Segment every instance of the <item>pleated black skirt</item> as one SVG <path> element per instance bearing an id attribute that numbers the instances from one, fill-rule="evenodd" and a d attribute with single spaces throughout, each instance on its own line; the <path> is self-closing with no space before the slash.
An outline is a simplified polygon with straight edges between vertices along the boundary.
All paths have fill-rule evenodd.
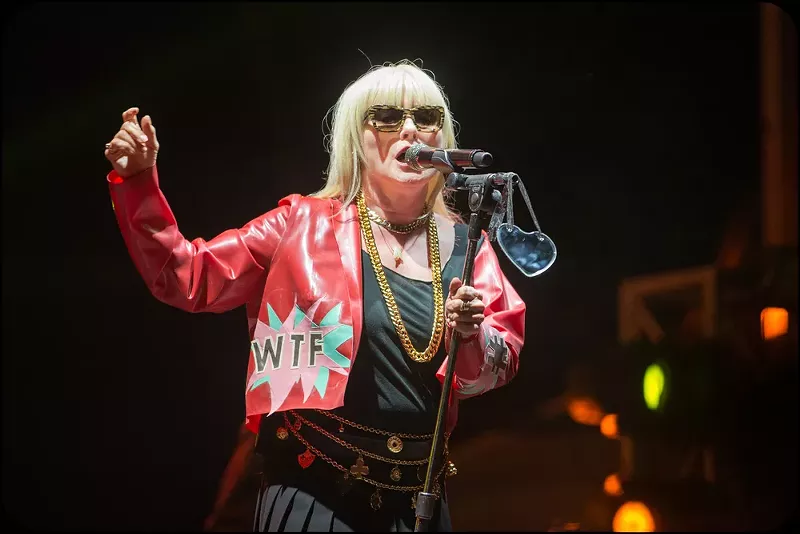
<path id="1" fill-rule="evenodd" d="M 387 495 L 383 496 L 383 506 L 377 511 L 370 508 L 369 504 L 355 500 L 333 500 L 318 498 L 307 492 L 297 488 L 283 485 L 267 485 L 261 491 L 256 509 L 254 530 L 262 532 L 414 532 L 416 516 L 410 506 L 408 494 L 399 500 Z M 431 532 L 448 532 L 452 531 L 446 499 L 437 501 L 437 509 L 427 529 Z M 407 511 L 401 510 L 404 504 Z"/>

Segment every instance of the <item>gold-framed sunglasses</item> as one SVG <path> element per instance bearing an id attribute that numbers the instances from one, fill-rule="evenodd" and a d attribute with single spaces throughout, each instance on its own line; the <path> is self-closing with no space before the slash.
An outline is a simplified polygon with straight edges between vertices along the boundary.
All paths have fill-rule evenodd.
<path id="1" fill-rule="evenodd" d="M 444 108 L 440 106 L 422 106 L 411 108 L 404 108 L 386 105 L 372 105 L 366 113 L 364 120 L 380 132 L 397 132 L 401 129 L 407 117 L 411 118 L 417 129 L 421 132 L 437 132 L 442 128 L 444 120 Z"/>

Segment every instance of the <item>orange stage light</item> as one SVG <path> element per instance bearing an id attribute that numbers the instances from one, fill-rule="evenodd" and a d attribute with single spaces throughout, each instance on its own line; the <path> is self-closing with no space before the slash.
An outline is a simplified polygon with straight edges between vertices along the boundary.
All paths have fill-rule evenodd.
<path id="1" fill-rule="evenodd" d="M 608 414 L 603 417 L 600 423 L 600 430 L 603 435 L 611 439 L 618 437 L 617 414 Z"/>
<path id="2" fill-rule="evenodd" d="M 655 532 L 655 521 L 653 515 L 647 506 L 641 502 L 635 501 L 630 501 L 623 504 L 617 511 L 613 519 L 612 528 L 614 532 Z"/>
<path id="3" fill-rule="evenodd" d="M 788 332 L 789 320 L 789 315 L 787 310 L 783 308 L 768 307 L 763 309 L 761 313 L 761 332 L 763 340 L 770 340 L 784 335 Z"/>
<path id="4" fill-rule="evenodd" d="M 616 497 L 622 495 L 623 491 L 621 481 L 618 474 L 615 473 L 610 475 L 605 479 L 603 488 L 605 493 L 610 496 Z"/>

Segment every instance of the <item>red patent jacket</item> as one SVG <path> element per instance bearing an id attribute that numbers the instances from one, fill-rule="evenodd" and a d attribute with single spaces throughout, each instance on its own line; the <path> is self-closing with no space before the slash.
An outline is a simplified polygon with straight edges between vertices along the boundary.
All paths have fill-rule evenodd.
<path id="1" fill-rule="evenodd" d="M 225 312 L 246 304 L 251 342 L 245 396 L 247 427 L 256 432 L 261 415 L 292 409 L 332 409 L 343 405 L 349 372 L 356 360 L 363 323 L 362 306 L 362 273 L 360 227 L 354 204 L 340 213 L 340 201 L 292 195 L 281 200 L 277 207 L 239 228 L 226 231 L 209 241 L 184 239 L 159 185 L 156 167 L 124 180 L 113 172 L 107 177 L 115 213 L 129 253 L 152 294 L 162 302 L 190 312 Z M 504 385 L 515 375 L 524 338 L 525 305 L 504 276 L 488 240 L 484 239 L 475 259 L 473 285 L 483 296 L 486 317 L 475 340 L 460 344 L 446 426 L 451 430 L 456 423 L 458 400 Z M 443 382 L 446 359 L 436 375 Z M 451 337 L 445 332 L 446 347 Z"/>

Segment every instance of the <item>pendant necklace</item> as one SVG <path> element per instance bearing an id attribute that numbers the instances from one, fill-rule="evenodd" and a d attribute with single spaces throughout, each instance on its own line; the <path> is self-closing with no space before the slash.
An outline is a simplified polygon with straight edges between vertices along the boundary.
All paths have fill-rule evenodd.
<path id="1" fill-rule="evenodd" d="M 387 247 L 392 250 L 392 255 L 395 262 L 395 268 L 397 268 L 403 263 L 402 256 L 404 250 L 403 247 L 398 244 L 393 247 L 389 245 L 384 233 L 383 228 L 379 226 L 379 231 Z M 421 233 L 418 233 L 411 242 L 408 247 L 409 248 L 413 245 L 418 238 Z"/>

